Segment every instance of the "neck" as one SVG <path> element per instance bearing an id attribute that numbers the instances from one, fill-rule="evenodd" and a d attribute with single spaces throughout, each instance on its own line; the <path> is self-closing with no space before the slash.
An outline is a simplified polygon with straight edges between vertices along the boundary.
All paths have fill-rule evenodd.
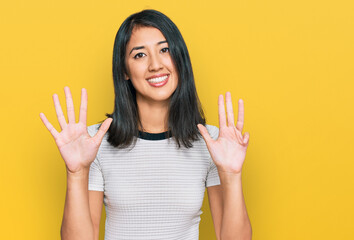
<path id="1" fill-rule="evenodd" d="M 142 126 L 139 126 L 139 130 L 142 131 L 152 133 L 159 133 L 163 132 L 168 131 L 168 118 L 169 102 L 167 101 L 161 102 L 147 101 L 145 100 L 143 101 L 138 98 L 137 99 L 138 111 L 140 119 Z"/>

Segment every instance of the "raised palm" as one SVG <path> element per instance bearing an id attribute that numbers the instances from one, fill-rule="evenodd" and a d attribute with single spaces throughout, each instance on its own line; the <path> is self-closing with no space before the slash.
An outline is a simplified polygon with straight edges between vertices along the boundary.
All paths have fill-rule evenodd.
<path id="1" fill-rule="evenodd" d="M 81 102 L 79 118 L 79 122 L 75 123 L 75 115 L 73 101 L 69 87 L 64 87 L 67 108 L 68 124 L 66 121 L 57 94 L 52 95 L 58 120 L 62 131 L 59 133 L 47 119 L 43 113 L 40 113 L 40 118 L 52 135 L 56 143 L 61 155 L 65 162 L 68 171 L 74 173 L 89 167 L 96 156 L 104 135 L 107 131 L 112 121 L 111 118 L 106 119 L 102 124 L 96 135 L 92 137 L 88 134 L 86 125 L 87 113 L 87 93 L 85 89 L 82 89 L 81 98 Z"/>
<path id="2" fill-rule="evenodd" d="M 242 132 L 244 121 L 244 110 L 243 101 L 239 99 L 238 118 L 236 127 L 234 123 L 234 116 L 230 92 L 226 92 L 227 125 L 226 122 L 226 118 L 223 95 L 220 95 L 218 100 L 219 112 L 219 135 L 217 140 L 213 140 L 210 136 L 206 128 L 202 125 L 198 123 L 198 127 L 206 143 L 212 158 L 219 171 L 237 174 L 241 172 L 249 141 L 249 133 L 247 132 L 242 136 Z"/>

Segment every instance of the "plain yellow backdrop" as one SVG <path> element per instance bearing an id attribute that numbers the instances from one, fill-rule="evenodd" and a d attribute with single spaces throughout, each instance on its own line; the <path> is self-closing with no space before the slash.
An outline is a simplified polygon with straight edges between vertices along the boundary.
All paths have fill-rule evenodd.
<path id="1" fill-rule="evenodd" d="M 149 0 L 131 1 L 55 0 L 9 1 L 2 0 L 0 4 L 0 54 L 1 150 L 0 171 L 1 193 L 0 204 L 1 224 L 0 239 L 58 239 L 64 203 L 66 183 L 65 166 L 53 139 L 38 117 L 42 111 L 59 131 L 51 95 L 57 92 L 65 109 L 64 86 L 71 87 L 78 116 L 81 87 L 87 88 L 89 100 L 88 125 L 94 124 L 104 119 L 105 113 L 113 111 L 113 87 L 111 66 L 114 37 L 122 21 L 132 13 L 150 8 L 162 11 L 174 21 L 182 33 L 189 49 L 199 95 L 206 113 L 208 123 L 218 126 L 217 109 L 217 96 L 228 91 L 232 93 L 235 111 L 237 111 L 237 99 L 242 98 L 245 104 L 245 130 L 250 132 L 250 142 L 243 170 L 244 194 L 255 240 L 314 239 L 354 239 L 354 140 L 354 93 L 354 59 L 354 3 L 350 0 L 300 0 L 296 1 L 268 0 L 173 1 Z M 200 240 L 215 240 L 209 206 L 205 197 L 200 228 Z M 103 240 L 103 220 L 101 235 Z"/>

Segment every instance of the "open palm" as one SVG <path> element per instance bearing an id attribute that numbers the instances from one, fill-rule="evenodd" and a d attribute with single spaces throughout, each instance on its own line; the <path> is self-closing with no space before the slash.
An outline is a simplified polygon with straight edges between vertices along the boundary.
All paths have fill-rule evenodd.
<path id="1" fill-rule="evenodd" d="M 238 118 L 236 127 L 234 123 L 234 116 L 230 92 L 226 92 L 227 125 L 226 122 L 226 118 L 223 95 L 220 95 L 218 100 L 219 116 L 219 135 L 217 140 L 213 140 L 210 136 L 206 128 L 202 125 L 198 123 L 198 127 L 206 143 L 211 156 L 219 171 L 237 174 L 241 172 L 243 163 L 245 159 L 247 147 L 249 142 L 249 133 L 247 132 L 242 136 L 242 132 L 244 121 L 244 109 L 243 102 L 240 98 L 239 102 L 238 113 Z"/>
<path id="2" fill-rule="evenodd" d="M 68 123 L 66 121 L 57 94 L 52 95 L 58 120 L 62 131 L 59 133 L 47 119 L 43 113 L 40 113 L 40 118 L 52 135 L 65 162 L 68 171 L 74 173 L 86 168 L 88 168 L 96 156 L 104 135 L 108 129 L 112 121 L 111 118 L 106 119 L 102 124 L 96 135 L 92 137 L 88 134 L 86 125 L 87 111 L 87 93 L 85 89 L 82 89 L 81 98 L 81 102 L 79 118 L 79 122 L 75 123 L 75 115 L 73 102 L 70 90 L 67 86 L 64 89 L 65 92 L 67 109 Z"/>

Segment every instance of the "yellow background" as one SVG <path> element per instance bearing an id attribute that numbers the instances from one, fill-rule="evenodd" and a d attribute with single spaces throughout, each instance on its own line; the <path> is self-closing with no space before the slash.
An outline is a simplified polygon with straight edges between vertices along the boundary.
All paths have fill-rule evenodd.
<path id="1" fill-rule="evenodd" d="M 282 0 L 160 1 L 91 1 L 87 0 L 67 1 L 36 0 L 28 1 L 0 1 L 0 52 L 1 152 L 0 173 L 1 193 L 0 204 L 1 224 L 0 239 L 58 239 L 64 203 L 66 182 L 65 167 L 53 139 L 38 117 L 42 111 L 59 131 L 51 95 L 58 93 L 65 108 L 64 86 L 71 87 L 77 112 L 80 101 L 80 88 L 85 87 L 88 91 L 89 101 L 88 124 L 94 124 L 103 119 L 104 114 L 113 110 L 113 89 L 111 66 L 114 37 L 122 21 L 130 14 L 148 8 L 160 10 L 172 19 L 180 29 L 189 48 L 196 79 L 197 89 L 205 110 L 209 124 L 218 125 L 217 112 L 217 96 L 228 91 L 232 92 L 235 112 L 238 97 L 245 101 L 245 130 L 250 132 L 250 143 L 243 171 L 244 194 L 255 240 L 314 239 L 354 239 L 354 147 L 354 106 L 353 81 L 354 31 L 354 3 L 350 0 L 310 0 L 286 1 Z M 199 239 L 215 239 L 208 205 L 205 197 Z"/>

